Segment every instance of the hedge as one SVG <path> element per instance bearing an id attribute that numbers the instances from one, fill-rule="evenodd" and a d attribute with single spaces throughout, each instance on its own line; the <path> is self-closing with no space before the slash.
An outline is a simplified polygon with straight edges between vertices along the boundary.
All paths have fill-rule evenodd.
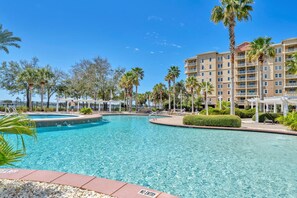
<path id="1" fill-rule="evenodd" d="M 82 108 L 81 110 L 80 108 L 80 113 L 84 114 L 84 115 L 88 114 L 92 114 L 93 112 L 91 108 Z"/>
<path id="2" fill-rule="evenodd" d="M 267 119 L 272 120 L 274 121 L 272 122 L 274 122 L 278 121 L 276 119 L 281 116 L 281 114 L 273 113 L 259 113 L 259 122 L 264 122 L 266 117 Z M 256 119 L 255 114 L 252 118 L 253 121 L 257 120 Z"/>
<path id="3" fill-rule="evenodd" d="M 183 123 L 186 125 L 205 126 L 209 126 L 226 127 L 241 127 L 241 120 L 238 116 L 230 115 L 211 115 L 207 116 L 203 115 L 188 115 L 183 118 Z"/>
<path id="4" fill-rule="evenodd" d="M 252 118 L 255 113 L 255 108 L 253 109 L 247 109 L 249 110 L 244 109 L 240 109 L 236 108 L 235 111 L 235 115 L 239 116 L 241 118 Z M 230 109 L 222 109 L 222 110 L 215 108 L 211 108 L 210 106 L 209 111 L 209 115 L 230 115 Z M 201 112 L 200 110 L 200 114 L 204 115 L 206 114 L 206 110 L 202 110 Z"/>

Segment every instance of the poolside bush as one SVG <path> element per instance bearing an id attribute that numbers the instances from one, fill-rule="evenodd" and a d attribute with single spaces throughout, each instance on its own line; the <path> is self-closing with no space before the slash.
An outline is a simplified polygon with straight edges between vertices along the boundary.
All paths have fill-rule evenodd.
<path id="1" fill-rule="evenodd" d="M 297 112 L 290 112 L 292 113 L 288 113 L 288 115 L 286 117 L 282 116 L 280 116 L 277 118 L 276 119 L 278 122 L 284 125 L 289 127 L 291 129 L 295 131 L 297 131 Z"/>
<path id="2" fill-rule="evenodd" d="M 84 114 L 84 115 L 88 114 L 92 114 L 93 112 L 91 108 L 87 108 L 85 107 L 81 109 L 80 108 L 80 113 Z"/>
<path id="3" fill-rule="evenodd" d="M 255 113 L 255 109 L 251 109 L 245 110 L 247 109 L 242 109 L 236 108 L 235 111 L 235 115 L 239 116 L 241 118 L 252 118 Z M 229 115 L 230 113 L 230 109 L 228 108 L 220 110 L 220 109 L 210 107 L 209 110 L 209 115 Z M 206 111 L 205 109 L 199 112 L 201 113 L 199 114 L 206 115 Z"/>
<path id="4" fill-rule="evenodd" d="M 265 121 L 265 117 L 266 118 L 273 121 L 273 122 L 277 122 L 277 118 L 281 116 L 281 114 L 275 113 L 259 113 L 259 122 L 263 122 Z M 252 118 L 253 121 L 257 120 L 256 119 L 255 114 Z"/>
<path id="5" fill-rule="evenodd" d="M 232 115 L 211 115 L 207 116 L 203 115 L 188 115 L 183 118 L 183 123 L 186 125 L 205 126 L 209 126 L 228 127 L 241 127 L 241 121 L 240 117 Z"/>

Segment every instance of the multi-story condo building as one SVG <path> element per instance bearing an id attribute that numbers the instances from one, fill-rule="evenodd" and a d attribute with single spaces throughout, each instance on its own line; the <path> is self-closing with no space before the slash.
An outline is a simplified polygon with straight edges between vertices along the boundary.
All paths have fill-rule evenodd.
<path id="1" fill-rule="evenodd" d="M 206 52 L 185 60 L 185 73 L 187 77 L 192 76 L 196 76 L 199 82 L 211 82 L 215 89 L 209 97 L 210 105 L 214 106 L 217 102 L 219 97 L 226 101 L 230 101 L 231 83 L 231 56 L 230 52 L 219 53 L 217 52 Z M 291 39 L 287 39 L 278 44 L 274 44 L 273 47 L 275 48 L 276 54 L 275 58 L 265 61 L 262 69 L 263 95 L 264 97 L 285 96 L 297 96 L 297 75 L 288 74 L 285 62 L 290 60 L 293 53 L 297 52 L 297 38 L 293 38 Z M 234 73 L 235 77 L 235 103 L 242 108 L 248 105 L 247 99 L 250 99 L 259 96 L 258 83 L 258 63 L 248 61 L 247 57 L 247 53 L 249 49 L 249 42 L 245 42 L 237 46 L 235 56 L 235 69 Z"/>

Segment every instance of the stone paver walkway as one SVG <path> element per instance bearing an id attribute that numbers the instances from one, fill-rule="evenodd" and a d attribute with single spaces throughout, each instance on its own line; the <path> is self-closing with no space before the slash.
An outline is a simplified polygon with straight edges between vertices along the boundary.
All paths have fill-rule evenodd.
<path id="1" fill-rule="evenodd" d="M 193 128 L 217 129 L 228 130 L 234 130 L 247 131 L 258 132 L 273 133 L 284 134 L 293 135 L 297 135 L 297 132 L 288 129 L 287 127 L 280 124 L 269 124 L 257 123 L 253 121 L 250 119 L 242 119 L 242 126 L 241 128 L 223 127 L 200 126 L 184 125 L 183 122 L 183 116 L 171 116 L 173 117 L 158 118 L 154 118 L 150 119 L 150 122 L 156 124 L 166 125 L 171 126 L 175 126 Z"/>

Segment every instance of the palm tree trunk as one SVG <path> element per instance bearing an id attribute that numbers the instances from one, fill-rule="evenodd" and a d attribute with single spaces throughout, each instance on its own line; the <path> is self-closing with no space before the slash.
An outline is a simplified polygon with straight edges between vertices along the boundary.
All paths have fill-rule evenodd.
<path id="1" fill-rule="evenodd" d="M 192 113 L 194 113 L 194 95 L 193 91 L 191 91 L 192 99 Z"/>
<path id="2" fill-rule="evenodd" d="M 41 111 L 44 111 L 43 106 L 43 102 L 44 90 L 44 86 L 45 85 L 41 84 Z"/>
<path id="3" fill-rule="evenodd" d="M 32 109 L 32 87 L 29 86 L 29 110 L 31 113 Z"/>
<path id="4" fill-rule="evenodd" d="M 29 100 L 30 91 L 28 87 L 26 90 L 26 105 L 28 109 L 29 107 L 29 102 L 30 98 Z"/>
<path id="5" fill-rule="evenodd" d="M 235 115 L 235 111 L 234 90 L 234 63 L 235 45 L 235 31 L 234 33 L 235 25 L 235 21 L 233 16 L 231 19 L 230 17 L 229 34 L 230 45 L 231 59 L 231 98 L 230 103 L 231 101 L 230 108 L 230 113 L 231 115 Z"/>
<path id="6" fill-rule="evenodd" d="M 175 90 L 176 92 L 175 87 L 175 77 L 173 80 L 173 108 L 175 113 L 176 110 L 175 105 L 176 107 L 175 102 L 176 104 L 175 95 Z"/>
<path id="7" fill-rule="evenodd" d="M 136 109 L 136 113 L 138 110 L 138 86 L 136 86 L 135 100 Z"/>
<path id="8" fill-rule="evenodd" d="M 168 90 L 169 100 L 169 108 L 168 108 L 170 112 L 171 108 L 171 98 L 170 87 L 171 89 L 170 81 L 168 81 L 168 88 L 169 92 Z"/>
<path id="9" fill-rule="evenodd" d="M 132 94 L 133 90 L 130 90 L 130 98 L 129 111 L 131 114 L 132 110 Z"/>
<path id="10" fill-rule="evenodd" d="M 160 109 L 161 109 L 163 105 L 162 102 L 163 104 L 162 97 L 162 91 L 160 94 Z"/>
<path id="11" fill-rule="evenodd" d="M 263 64 L 263 60 L 259 60 L 260 65 L 258 67 L 258 80 L 259 96 L 260 100 L 263 100 L 263 89 L 262 74 Z M 263 105 L 261 102 L 259 106 L 260 107 L 260 111 L 263 111 Z"/>

